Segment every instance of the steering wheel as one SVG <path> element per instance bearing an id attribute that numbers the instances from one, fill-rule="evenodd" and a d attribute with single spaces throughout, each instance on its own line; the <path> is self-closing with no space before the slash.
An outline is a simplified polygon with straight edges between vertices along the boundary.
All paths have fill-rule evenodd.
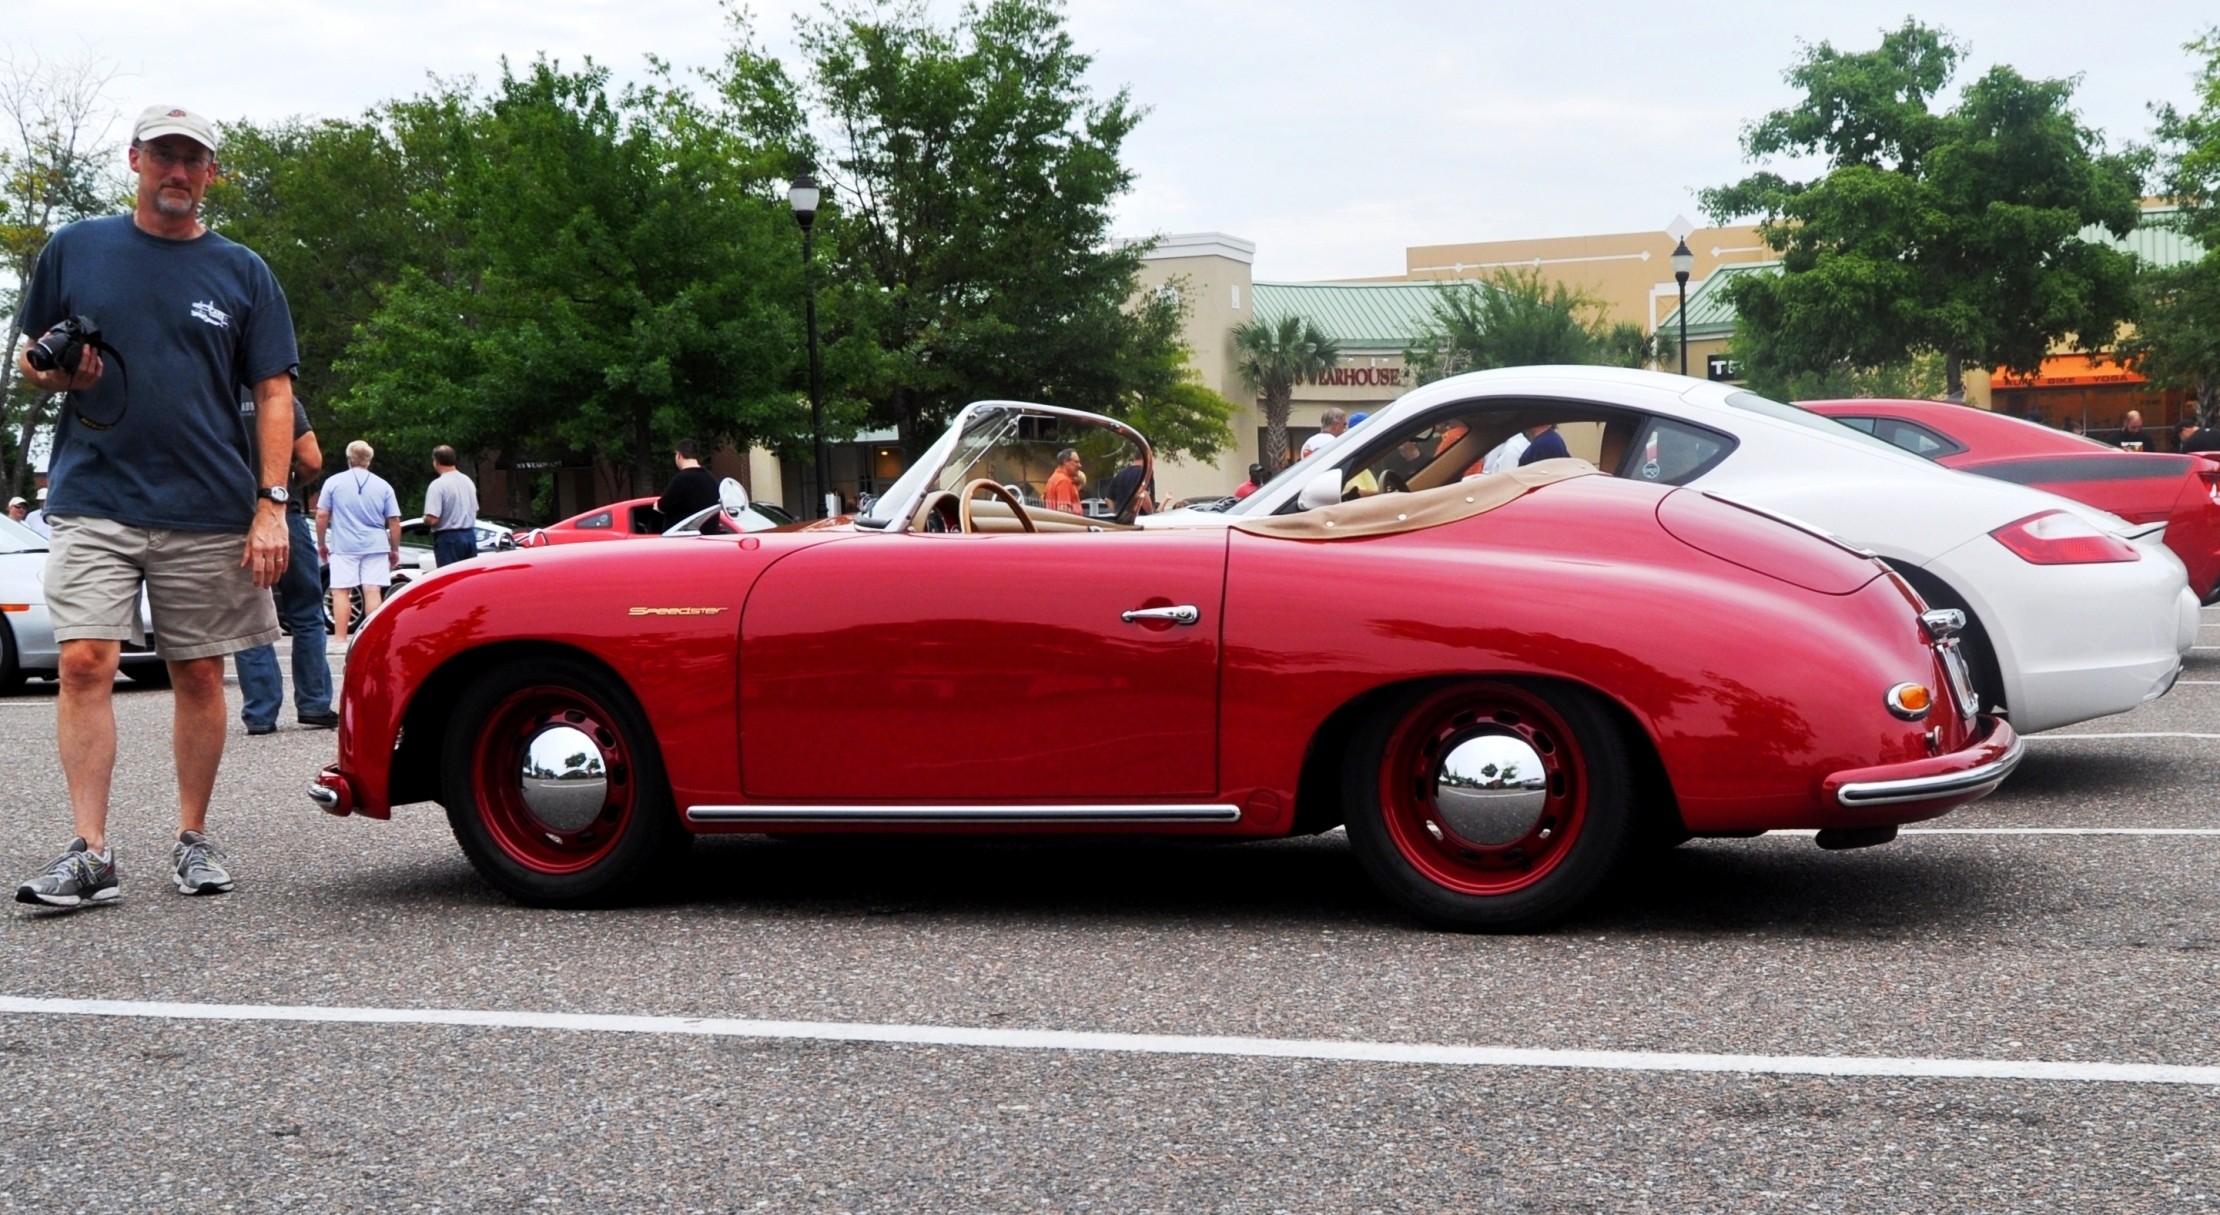
<path id="1" fill-rule="evenodd" d="M 1037 530 L 1017 496 L 1006 487 L 990 478 L 978 478 L 967 484 L 960 492 L 960 529 L 966 533 L 974 533 L 973 504 L 978 493 L 984 489 L 1008 504 L 1024 532 L 1032 533 Z"/>
<path id="2" fill-rule="evenodd" d="M 1386 493 L 1409 492 L 1408 478 L 1400 471 L 1391 469 L 1382 473 L 1378 479 L 1381 492 Z"/>
<path id="3" fill-rule="evenodd" d="M 929 533 L 956 533 L 963 530 L 962 515 L 955 495 L 949 491 L 941 490 L 930 493 L 918 509 L 916 526 L 918 530 Z"/>

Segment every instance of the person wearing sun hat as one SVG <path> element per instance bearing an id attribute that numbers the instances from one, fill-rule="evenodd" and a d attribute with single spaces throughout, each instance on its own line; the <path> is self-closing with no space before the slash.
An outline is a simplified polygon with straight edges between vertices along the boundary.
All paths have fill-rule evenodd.
<path id="1" fill-rule="evenodd" d="M 217 171 L 218 134 L 209 119 L 181 106 L 155 105 L 138 115 L 127 155 L 136 188 L 131 212 L 70 223 L 49 239 L 22 294 L 16 328 L 35 344 L 66 319 L 97 327 L 100 344 L 85 343 L 70 365 L 53 356 L 44 371 L 20 356 L 23 377 L 44 392 L 69 394 L 55 424 L 46 512 L 52 535 L 43 579 L 60 654 L 56 729 L 77 837 L 60 857 L 16 889 L 18 902 L 63 909 L 111 903 L 121 892 L 106 829 L 116 755 L 113 687 L 123 641 L 141 639 L 140 595 L 150 602 L 154 650 L 166 660 L 174 691 L 177 832 L 170 877 L 181 894 L 218 894 L 234 886 L 222 854 L 203 832 L 228 729 L 223 656 L 279 637 L 270 588 L 287 565 L 291 543 L 285 519 L 297 350 L 285 295 L 262 258 L 201 224 L 200 201 Z M 253 435 L 241 426 L 239 393 L 250 392 L 259 407 Z"/>

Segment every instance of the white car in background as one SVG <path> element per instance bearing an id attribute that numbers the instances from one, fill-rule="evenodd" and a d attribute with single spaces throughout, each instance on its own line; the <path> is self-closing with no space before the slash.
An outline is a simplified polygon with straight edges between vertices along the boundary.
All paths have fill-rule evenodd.
<path id="1" fill-rule="evenodd" d="M 59 666 L 59 644 L 55 639 L 43 586 L 43 574 L 48 554 L 48 540 L 13 520 L 0 515 L 0 696 L 18 692 L 27 678 L 54 678 Z M 169 682 L 167 665 L 148 648 L 125 642 L 120 669 L 132 682 L 164 686 Z M 152 630 L 144 593 L 141 597 L 141 627 Z"/>
<path id="2" fill-rule="evenodd" d="M 2126 710 L 2169 691 L 2198 630 L 2198 605 L 2180 560 L 2163 545 L 2163 524 L 2132 525 L 2114 515 L 2028 487 L 1952 471 L 1824 417 L 1726 385 L 1652 372 L 1590 367 L 1526 367 L 1467 374 L 1420 387 L 1222 513 L 1179 511 L 1148 518 L 1147 526 L 1224 526 L 1236 520 L 1306 509 L 1356 495 L 1441 485 L 1474 471 L 1485 453 L 1516 432 L 1553 423 L 1573 454 L 1616 476 L 1689 486 L 1830 535 L 1884 559 L 1933 606 L 1966 611 L 1965 650 L 1985 706 L 2005 711 L 2022 735 Z M 1718 621 L 1719 644 L 1732 646 L 1738 623 Z M 1577 544 L 1569 541 L 1566 560 L 1579 560 Z"/>

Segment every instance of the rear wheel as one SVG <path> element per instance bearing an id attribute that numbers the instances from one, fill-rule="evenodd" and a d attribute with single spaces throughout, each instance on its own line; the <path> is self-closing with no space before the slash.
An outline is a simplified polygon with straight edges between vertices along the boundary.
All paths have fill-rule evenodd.
<path id="1" fill-rule="evenodd" d="M 443 788 L 451 826 L 466 855 L 488 881 L 518 901 L 542 906 L 589 906 L 617 901 L 637 892 L 689 839 L 677 820 L 655 742 L 630 692 L 609 673 L 575 658 L 512 661 L 473 685 L 458 701 L 443 751 Z"/>
<path id="2" fill-rule="evenodd" d="M 1607 879 L 1628 851 L 1633 816 L 1631 765 L 1624 739 L 1608 715 L 1585 693 L 1522 681 L 1474 680 L 1407 693 L 1380 707 L 1353 736 L 1345 771 L 1348 836 L 1360 864 L 1387 895 L 1432 923 L 1467 931 L 1522 931 L 1541 927 L 1571 912 Z"/>
<path id="3" fill-rule="evenodd" d="M 21 690 L 26 678 L 21 668 L 11 628 L 4 619 L 0 619 L 0 695 L 11 695 Z"/>

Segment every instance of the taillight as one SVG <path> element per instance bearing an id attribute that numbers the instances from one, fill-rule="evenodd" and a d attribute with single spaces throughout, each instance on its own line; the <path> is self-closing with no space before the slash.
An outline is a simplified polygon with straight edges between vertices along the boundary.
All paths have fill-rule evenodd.
<path id="1" fill-rule="evenodd" d="M 2220 467 L 2207 462 L 2198 470 L 2197 474 L 2204 484 L 2208 494 L 2215 502 L 2220 502 Z"/>
<path id="2" fill-rule="evenodd" d="M 1992 537 L 2023 560 L 2037 565 L 2054 565 L 2129 562 L 2141 559 L 2135 546 L 2097 528 L 2067 511 L 2053 510 L 2029 516 L 1990 532 Z"/>

